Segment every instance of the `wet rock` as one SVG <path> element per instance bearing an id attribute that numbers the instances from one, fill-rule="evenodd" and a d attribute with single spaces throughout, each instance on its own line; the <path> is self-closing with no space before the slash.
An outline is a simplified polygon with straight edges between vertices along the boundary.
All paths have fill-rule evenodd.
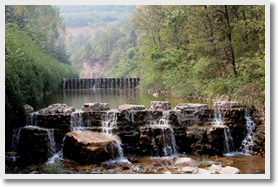
<path id="1" fill-rule="evenodd" d="M 181 111 L 186 110 L 201 110 L 208 109 L 208 105 L 206 104 L 190 103 L 178 103 L 176 107 L 175 106 L 175 110 L 183 110 Z"/>
<path id="2" fill-rule="evenodd" d="M 93 111 L 97 111 L 110 110 L 109 104 L 107 103 L 103 103 L 96 102 L 92 103 L 85 103 L 83 107 L 82 108 L 83 111 L 88 112 Z"/>
<path id="3" fill-rule="evenodd" d="M 207 126 L 203 126 L 193 125 L 195 126 L 191 126 L 186 129 L 186 141 L 189 146 L 190 144 L 190 149 L 187 150 L 190 151 L 191 149 L 191 154 L 196 155 L 205 155 L 203 154 L 212 155 L 223 155 L 223 151 L 224 133 L 224 128 L 227 128 L 227 126 L 213 126 L 209 125 Z"/>
<path id="4" fill-rule="evenodd" d="M 232 101 L 221 101 L 217 102 L 214 102 L 214 107 L 217 108 L 217 107 L 222 108 L 236 108 L 240 106 L 238 102 Z"/>
<path id="5" fill-rule="evenodd" d="M 20 132 L 18 154 L 20 156 L 20 160 L 23 162 L 28 163 L 32 163 L 34 164 L 43 162 L 47 161 L 48 157 L 51 156 L 50 143 L 49 139 L 49 135 L 48 133 L 53 129 L 48 129 L 32 126 L 27 126 L 22 128 Z"/>
<path id="6" fill-rule="evenodd" d="M 152 164 L 154 165 L 152 166 L 157 167 L 161 167 L 161 164 L 156 162 Z"/>
<path id="7" fill-rule="evenodd" d="M 56 103 L 58 104 L 54 104 L 50 105 L 46 108 L 39 110 L 38 113 L 42 115 L 56 114 L 61 113 L 66 114 L 70 114 L 75 111 L 75 108 L 71 107 L 69 107 L 65 104 Z"/>
<path id="8" fill-rule="evenodd" d="M 212 164 L 212 166 L 208 168 L 208 171 L 212 174 L 219 174 L 220 170 L 223 169 L 221 165 L 218 165 Z"/>
<path id="9" fill-rule="evenodd" d="M 145 173 L 146 171 L 146 170 L 143 166 L 139 165 L 136 166 L 132 168 L 134 172 L 139 173 Z"/>
<path id="10" fill-rule="evenodd" d="M 138 161 L 139 163 L 138 158 L 134 157 L 128 157 L 128 161 L 132 163 L 138 163 Z"/>
<path id="11" fill-rule="evenodd" d="M 183 167 L 180 169 L 180 173 L 190 173 L 194 174 L 198 173 L 198 169 L 199 168 L 195 167 L 185 166 L 187 167 Z"/>
<path id="12" fill-rule="evenodd" d="M 151 101 L 151 108 L 155 110 L 164 110 L 171 109 L 170 102 L 156 101 Z"/>
<path id="13" fill-rule="evenodd" d="M 103 164 L 102 167 L 104 167 L 106 169 L 115 169 L 117 166 L 114 164 Z"/>
<path id="14" fill-rule="evenodd" d="M 145 106 L 143 105 L 136 105 L 124 104 L 126 105 L 121 105 L 119 106 L 119 110 L 120 112 L 124 111 L 135 110 L 145 110 Z"/>
<path id="15" fill-rule="evenodd" d="M 196 167 L 198 166 L 195 160 L 194 160 L 190 158 L 182 157 L 183 158 L 179 158 L 175 161 L 175 165 L 178 166 L 187 166 Z"/>
<path id="16" fill-rule="evenodd" d="M 226 167 L 220 170 L 219 173 L 222 174 L 241 174 L 241 171 L 237 168 L 229 166 L 226 166 Z"/>
<path id="17" fill-rule="evenodd" d="M 115 135 L 108 135 L 101 133 L 86 131 L 75 131 L 71 132 L 68 132 L 65 139 L 64 143 L 63 152 L 65 157 L 70 158 L 82 164 L 90 164 L 99 162 L 107 160 L 114 156 L 116 157 L 119 154 L 116 146 L 114 146 L 119 139 L 119 137 Z"/>
<path id="18" fill-rule="evenodd" d="M 24 107 L 26 113 L 30 113 L 34 112 L 34 111 L 33 107 L 27 104 L 25 104 Z"/>
<path id="19" fill-rule="evenodd" d="M 200 168 L 199 167 L 197 175 L 198 174 L 211 174 L 208 170 Z"/>

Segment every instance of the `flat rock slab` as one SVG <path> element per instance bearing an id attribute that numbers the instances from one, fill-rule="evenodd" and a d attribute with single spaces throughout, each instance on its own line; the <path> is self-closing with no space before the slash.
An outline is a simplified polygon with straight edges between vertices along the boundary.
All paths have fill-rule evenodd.
<path id="1" fill-rule="evenodd" d="M 130 110 L 145 110 L 145 106 L 143 105 L 136 105 L 127 104 L 123 105 L 120 105 L 119 108 L 120 113 L 121 112 L 125 110 L 127 111 Z"/>
<path id="2" fill-rule="evenodd" d="M 175 108 L 175 110 L 197 110 L 204 109 L 202 110 L 207 109 L 208 109 L 208 105 L 206 104 L 190 103 L 179 103 Z"/>
<path id="3" fill-rule="evenodd" d="M 82 110 L 86 112 L 95 111 L 110 110 L 109 104 L 107 103 L 103 103 L 95 102 L 93 103 L 85 103 L 83 107 L 82 106 Z"/>
<path id="4" fill-rule="evenodd" d="M 241 105 L 237 102 L 233 101 L 220 101 L 218 102 L 214 102 L 214 107 L 217 108 L 236 108 L 240 106 Z"/>
<path id="5" fill-rule="evenodd" d="M 101 162 L 118 156 L 118 149 L 116 145 L 117 141 L 121 141 L 119 137 L 115 135 L 109 135 L 102 133 L 87 131 L 75 131 L 71 132 L 68 132 L 65 139 L 64 144 L 63 153 L 65 157 L 70 158 L 82 164 L 89 164 Z"/>
<path id="6" fill-rule="evenodd" d="M 61 113 L 66 114 L 70 114 L 75 111 L 75 108 L 73 107 L 69 107 L 65 104 L 56 103 L 56 104 L 49 105 L 47 108 L 42 109 L 37 112 L 42 115 L 54 114 Z"/>
<path id="7" fill-rule="evenodd" d="M 158 101 L 151 101 L 151 108 L 157 110 L 166 110 L 171 109 L 170 102 Z"/>

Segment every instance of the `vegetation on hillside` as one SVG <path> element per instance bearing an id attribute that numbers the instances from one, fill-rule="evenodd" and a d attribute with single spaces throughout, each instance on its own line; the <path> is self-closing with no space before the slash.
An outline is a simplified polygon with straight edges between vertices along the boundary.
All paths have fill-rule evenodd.
<path id="1" fill-rule="evenodd" d="M 137 43 L 137 35 L 135 31 L 131 26 L 131 20 L 127 19 L 124 24 L 121 28 L 113 27 L 109 27 L 103 31 L 98 31 L 94 37 L 91 37 L 88 35 L 79 34 L 77 38 L 70 43 L 70 45 L 75 47 L 76 51 L 72 54 L 71 59 L 76 66 L 82 69 L 82 62 L 86 62 L 92 65 L 98 61 L 110 61 L 110 70 L 103 76 L 108 77 L 132 77 L 136 76 L 139 72 L 137 69 L 139 60 L 138 60 L 140 52 L 139 51 L 139 47 Z"/>
<path id="2" fill-rule="evenodd" d="M 141 77 L 141 89 L 165 89 L 173 91 L 177 96 L 194 96 L 211 97 L 216 94 L 221 95 L 228 95 L 232 99 L 240 101 L 250 106 L 258 104 L 264 106 L 265 73 L 265 6 L 233 5 L 206 6 L 164 5 L 148 5 L 137 7 L 135 14 L 124 22 L 121 28 L 109 27 L 105 31 L 100 31 L 93 37 L 86 35 L 81 35 L 74 41 L 73 46 L 81 46 L 72 54 L 71 59 L 74 63 L 87 61 L 92 64 L 97 61 L 102 60 L 110 61 L 111 67 L 104 77 L 132 77 L 137 76 Z"/>
<path id="3" fill-rule="evenodd" d="M 61 82 L 61 78 L 66 77 L 77 78 L 79 73 L 77 68 L 69 64 L 69 59 L 64 50 L 65 48 L 65 42 L 61 36 L 63 32 L 62 28 L 64 27 L 60 21 L 59 11 L 56 7 L 50 6 L 6 6 L 5 19 L 6 23 L 5 28 L 5 116 L 6 134 L 7 140 L 10 140 L 11 130 L 18 126 L 25 125 L 25 114 L 24 105 L 27 104 L 33 105 L 38 100 L 45 94 L 58 89 Z M 45 19 L 42 18 L 43 15 Z"/>
<path id="4" fill-rule="evenodd" d="M 171 6 L 157 6 L 141 6 L 137 8 L 136 13 L 132 20 L 133 28 L 140 30 L 145 33 L 140 37 L 140 49 L 142 53 L 141 57 L 140 70 L 142 74 L 140 83 L 142 88 L 147 89 L 166 89 L 174 91 L 176 94 L 186 96 L 201 96 L 210 97 L 216 94 L 222 95 L 223 94 L 229 95 L 232 99 L 239 100 L 246 104 L 251 105 L 260 104 L 264 105 L 265 75 L 265 6 L 232 6 L 228 5 L 210 6 L 183 6 L 179 5 Z"/>

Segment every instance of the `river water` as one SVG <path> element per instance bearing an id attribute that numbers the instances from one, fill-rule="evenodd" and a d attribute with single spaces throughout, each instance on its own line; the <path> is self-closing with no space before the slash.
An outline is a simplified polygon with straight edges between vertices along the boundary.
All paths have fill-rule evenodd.
<path id="1" fill-rule="evenodd" d="M 83 89 L 85 90 L 77 89 L 73 90 L 61 90 L 57 91 L 52 94 L 45 97 L 34 106 L 34 110 L 38 110 L 47 107 L 52 104 L 57 103 L 64 103 L 71 107 L 76 107 L 74 108 L 79 109 L 86 103 L 98 102 L 105 103 L 109 103 L 110 109 L 118 109 L 119 105 L 126 104 L 130 104 L 143 105 L 146 107 L 150 107 L 151 101 L 168 101 L 171 103 L 171 107 L 175 107 L 179 102 L 193 102 L 204 103 L 199 101 L 180 99 L 181 98 L 176 98 L 170 94 L 161 94 L 157 97 L 153 97 L 153 93 L 150 93 L 136 89 Z M 205 103 L 211 106 L 213 105 L 210 103 Z"/>

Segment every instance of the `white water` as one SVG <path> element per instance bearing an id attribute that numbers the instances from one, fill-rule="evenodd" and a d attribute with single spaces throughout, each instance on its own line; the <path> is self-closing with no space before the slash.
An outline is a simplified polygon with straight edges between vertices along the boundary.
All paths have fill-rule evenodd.
<path id="1" fill-rule="evenodd" d="M 102 132 L 106 134 L 113 134 L 112 131 L 117 128 L 117 114 L 115 110 L 111 110 L 109 111 L 105 114 L 102 115 L 101 118 Z"/>
<path id="2" fill-rule="evenodd" d="M 70 123 L 70 131 L 82 130 L 83 120 L 82 115 L 83 111 L 80 109 L 78 110 L 77 110 L 71 114 Z"/>
<path id="3" fill-rule="evenodd" d="M 26 118 L 26 125 L 37 126 L 37 118 L 38 112 L 32 112 L 34 113 L 29 113 Z"/>
<path id="4" fill-rule="evenodd" d="M 168 111 L 163 111 L 162 116 L 163 117 L 159 120 L 158 124 L 153 121 L 149 121 L 150 125 L 150 126 L 161 129 L 163 138 L 163 150 L 164 156 L 169 156 L 178 154 L 177 153 L 177 147 L 175 139 L 174 132 L 170 124 L 169 123 L 170 112 Z M 157 147 L 155 143 L 155 138 L 153 135 L 152 139 L 152 143 L 153 147 Z M 152 129 L 152 131 L 154 135 L 154 131 Z M 167 141 L 170 139 L 172 141 Z"/>
<path id="5" fill-rule="evenodd" d="M 250 146 L 252 146 L 254 144 L 253 139 L 253 130 L 254 130 L 256 125 L 252 119 L 252 118 L 249 113 L 249 112 L 246 108 L 245 110 L 245 114 L 244 118 L 246 119 L 246 126 L 247 132 L 245 137 L 243 141 L 242 142 L 241 148 L 241 152 L 245 154 L 249 154 Z"/>
<path id="6" fill-rule="evenodd" d="M 103 114 L 101 118 L 102 122 L 102 132 L 106 134 L 107 135 L 113 135 L 113 130 L 117 128 L 117 115 L 116 111 L 118 110 L 111 110 L 104 114 Z M 111 155 L 112 159 L 109 160 L 104 163 L 129 163 L 129 161 L 124 157 L 121 140 L 116 140 L 118 141 L 112 142 L 112 144 L 115 148 L 116 146 L 117 153 L 118 154 L 116 154 L 112 152 Z"/>
<path id="7" fill-rule="evenodd" d="M 214 126 L 218 126 L 225 127 L 224 130 L 224 145 L 225 145 L 224 149 L 224 153 L 227 154 L 231 153 L 232 149 L 234 148 L 233 139 L 231 135 L 229 127 L 228 128 L 225 124 L 224 126 L 224 121 L 222 113 L 220 109 L 215 109 L 214 111 L 214 115 L 213 124 Z"/>

